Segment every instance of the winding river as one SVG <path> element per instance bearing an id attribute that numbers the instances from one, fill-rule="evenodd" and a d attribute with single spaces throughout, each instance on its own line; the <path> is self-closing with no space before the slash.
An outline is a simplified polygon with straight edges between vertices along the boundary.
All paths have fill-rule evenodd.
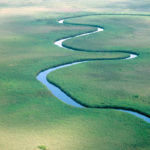
<path id="1" fill-rule="evenodd" d="M 83 63 L 85 63 L 90 61 L 94 61 L 94 59 L 90 59 L 92 60 L 84 60 L 79 62 L 79 61 L 62 65 L 56 67 L 50 68 L 46 70 L 39 73 L 36 78 L 37 78 L 38 82 L 39 81 L 43 84 L 50 90 L 53 95 L 57 97 L 57 98 L 65 103 L 74 107 L 81 108 L 91 108 L 82 105 L 78 103 L 72 98 L 69 96 L 59 88 L 55 85 L 52 83 L 48 82 L 47 77 L 48 74 L 56 70 L 67 67 Z M 63 42 L 70 39 L 88 35 L 93 34 L 104 31 L 105 30 L 100 27 L 97 27 L 95 30 L 87 33 L 81 34 L 74 36 L 73 36 L 66 38 L 61 39 L 53 43 L 58 47 L 65 48 L 71 50 L 76 50 L 76 49 L 65 47 L 63 44 Z M 128 110 L 123 108 L 106 108 L 109 109 L 114 109 L 118 111 L 125 112 L 123 113 L 128 113 L 137 117 L 143 120 L 148 123 L 150 123 L 150 118 L 143 114 L 132 110 Z M 122 59 L 126 60 L 133 59 L 139 56 L 135 53 L 130 52 L 126 51 L 115 51 L 117 52 L 121 52 L 128 53 L 129 55 L 128 57 L 120 58 L 113 58 L 110 60 L 117 60 Z M 61 20 L 59 20 L 58 23 L 63 24 L 65 23 L 65 20 L 63 19 Z M 87 26 L 95 27 L 96 26 L 90 25 Z M 107 59 L 105 60 L 109 60 L 111 59 Z M 100 58 L 99 60 L 101 60 Z"/>

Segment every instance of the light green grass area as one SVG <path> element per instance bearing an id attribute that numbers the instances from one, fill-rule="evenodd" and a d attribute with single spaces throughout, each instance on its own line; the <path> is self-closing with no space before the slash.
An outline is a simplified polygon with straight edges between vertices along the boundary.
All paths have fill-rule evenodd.
<path id="1" fill-rule="evenodd" d="M 150 125 L 140 119 L 128 114 L 114 110 L 84 109 L 75 108 L 67 105 L 60 101 L 49 92 L 46 87 L 36 80 L 36 76 L 41 70 L 62 64 L 87 59 L 109 58 L 124 57 L 128 54 L 120 53 L 94 53 L 71 51 L 57 47 L 52 43 L 58 39 L 93 30 L 94 29 L 90 27 L 67 25 L 61 25 L 57 23 L 57 20 L 64 17 L 100 12 L 108 11 L 107 7 L 108 3 L 97 4 L 96 1 L 64 1 L 60 4 L 53 1 L 33 1 L 28 2 L 23 0 L 2 0 L 0 3 L 0 150 L 39 150 L 42 148 L 48 150 L 115 150 L 149 150 L 150 146 Z M 79 90 L 80 85 L 82 90 L 83 83 L 87 84 L 86 80 L 90 79 L 87 89 L 90 97 L 92 91 L 92 95 L 93 102 L 86 98 L 86 93 L 79 95 L 85 99 L 77 97 L 78 92 L 73 92 L 75 98 L 89 105 L 101 105 L 99 99 L 94 95 L 96 91 L 90 89 L 100 88 L 99 82 L 103 82 L 106 91 L 105 79 L 98 78 L 102 74 L 105 78 L 109 78 L 109 74 L 108 70 L 111 70 L 111 65 L 116 66 L 116 70 L 112 70 L 113 77 L 120 72 L 120 77 L 124 78 L 123 71 L 126 71 L 130 67 L 126 76 L 130 76 L 130 81 L 133 77 L 131 68 L 135 68 L 135 65 L 141 64 L 141 70 L 148 68 L 148 47 L 142 47 L 143 55 L 133 61 L 111 61 L 105 62 L 97 61 L 72 67 L 70 76 L 67 78 L 66 74 L 69 69 L 57 71 L 49 77 L 62 86 L 67 92 L 71 92 L 69 88 L 74 86 L 74 91 Z M 144 106 L 148 102 L 147 89 L 145 89 L 143 94 L 136 91 L 135 99 L 139 99 L 137 103 L 128 99 L 125 100 L 128 107 L 132 102 L 135 108 L 141 109 L 144 112 L 149 113 L 149 109 Z M 126 93 L 115 101 L 118 105 L 122 105 L 122 97 L 127 98 Z M 76 84 L 69 84 L 69 87 L 66 87 L 71 80 L 71 76 L 77 80 Z M 99 24 L 96 20 L 102 19 L 94 16 L 90 18 L 96 21 L 92 24 Z M 83 80 L 81 83 L 78 75 L 72 73 L 77 70 Z M 142 83 L 144 87 L 148 88 L 148 82 L 143 81 Z M 44 11 L 36 6 L 48 7 Z M 143 95 L 147 98 L 144 103 L 141 101 Z M 113 11 L 116 5 L 113 5 L 108 9 Z M 100 33 L 92 36 L 100 39 Z M 134 91 L 128 90 L 132 97 Z M 101 66 L 105 70 L 96 70 Z M 118 1 L 111 1 L 112 4 L 118 3 Z M 65 80 L 65 84 L 61 82 L 60 79 Z M 132 3 L 128 1 L 123 2 L 127 4 Z M 138 2 L 136 5 L 140 6 L 141 2 Z M 132 10 L 137 13 L 137 8 Z M 60 77 L 60 71 L 64 72 Z M 144 13 L 143 8 L 139 11 Z M 84 23 L 87 19 L 82 18 Z M 87 73 L 86 79 L 83 75 Z M 96 79 L 95 84 L 92 79 Z M 117 86 L 122 84 L 121 80 L 120 82 Z M 99 47 L 90 47 L 95 49 Z M 129 10 L 129 6 L 125 6 Z M 90 76 L 91 70 L 93 74 Z M 111 99 L 114 99 L 113 94 Z M 134 6 L 135 1 L 132 2 Z M 79 2 L 81 5 L 79 9 Z M 81 71 L 82 68 L 86 70 Z M 82 20 L 74 20 L 77 21 L 82 21 Z M 113 81 L 110 82 L 114 85 Z M 143 77 L 145 75 L 143 71 Z M 139 102 L 141 105 L 139 108 Z M 93 88 L 93 83 L 95 87 Z"/>

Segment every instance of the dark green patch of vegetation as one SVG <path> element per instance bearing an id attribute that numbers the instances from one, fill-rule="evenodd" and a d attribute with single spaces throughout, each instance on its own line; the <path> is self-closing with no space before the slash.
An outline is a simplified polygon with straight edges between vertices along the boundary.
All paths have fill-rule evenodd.
<path id="1" fill-rule="evenodd" d="M 46 150 L 46 146 L 42 145 L 41 145 L 37 147 L 41 150 Z"/>

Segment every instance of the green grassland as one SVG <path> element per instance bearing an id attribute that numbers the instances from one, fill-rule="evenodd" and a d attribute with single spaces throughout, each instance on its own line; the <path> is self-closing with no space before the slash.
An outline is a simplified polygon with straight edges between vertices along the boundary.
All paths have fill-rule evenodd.
<path id="1" fill-rule="evenodd" d="M 103 13 L 103 10 L 99 9 L 101 5 L 96 7 L 96 1 L 92 3 L 92 10 L 90 7 L 92 1 L 80 1 L 76 4 L 70 1 L 70 3 L 64 1 L 62 5 L 58 3 L 51 5 L 51 1 L 30 1 L 30 3 L 23 1 L 16 1 L 2 0 L 1 5 L 2 9 L 8 8 L 10 10 L 0 14 L 0 150 L 40 150 L 40 147 L 44 147 L 48 150 L 100 150 L 98 149 L 107 150 L 149 150 L 150 146 L 150 125 L 139 119 L 133 116 L 116 110 L 94 109 L 80 109 L 69 106 L 60 101 L 49 92 L 46 87 L 36 80 L 36 76 L 41 70 L 62 64 L 87 59 L 111 58 L 124 57 L 128 54 L 120 53 L 100 53 L 96 52 L 92 53 L 76 51 L 71 51 L 57 47 L 52 43 L 57 39 L 93 30 L 94 29 L 90 27 L 67 25 L 61 25 L 57 23 L 57 19 L 65 17 L 79 15 L 83 14 L 83 10 L 88 9 L 94 13 L 97 11 Z M 148 102 L 148 59 L 149 59 L 148 46 L 143 44 L 140 49 L 134 50 L 142 54 L 138 59 L 127 61 L 97 61 L 79 65 L 57 71 L 50 75 L 50 79 L 57 83 L 68 92 L 77 99 L 88 105 L 112 105 L 116 104 L 119 106 L 126 101 L 125 107 L 129 107 L 132 103 L 135 108 L 149 114 L 149 110 L 146 106 Z M 121 78 L 128 76 L 129 80 L 134 79 L 135 84 L 133 89 L 128 89 L 130 97 L 125 93 L 116 99 L 115 102 L 110 104 L 109 98 L 102 95 L 100 100 L 96 95 L 97 93 L 93 89 L 102 87 L 98 82 L 103 82 L 105 96 L 110 96 L 115 99 L 111 93 L 108 95 L 106 81 L 108 77 L 112 85 L 116 84 L 116 90 L 121 86 L 123 81 L 119 80 L 119 84 L 114 83 L 116 75 Z M 37 5 L 48 6 L 49 11 L 45 12 L 35 11 L 36 12 L 24 11 L 23 6 L 39 6 Z M 90 99 L 86 99 L 86 93 L 78 95 L 78 92 L 72 92 L 74 86 L 79 92 L 79 85 L 82 89 L 85 83 Z M 105 17 L 93 17 L 90 18 L 95 20 L 94 24 L 106 25 L 96 21 Z M 102 38 L 100 33 L 91 36 L 98 41 Z M 72 83 L 68 84 L 71 80 L 71 77 L 77 79 L 76 85 Z M 143 93 L 136 87 L 142 84 L 144 87 Z M 130 48 L 130 45 L 123 45 L 123 40 L 119 47 Z M 71 8 L 79 9 L 77 4 L 81 3 L 81 10 L 72 10 Z M 138 76 L 133 77 L 134 69 L 137 69 Z M 122 37 L 124 34 L 122 29 L 129 30 L 123 26 L 120 30 Z M 98 46 L 91 47 L 91 50 L 98 49 L 99 43 L 97 42 Z M 76 39 L 67 43 L 72 42 L 73 46 L 76 46 Z M 125 82 L 124 88 L 128 87 L 130 81 Z M 72 74 L 77 71 L 82 79 L 82 83 L 77 74 Z M 142 83 L 139 85 L 136 81 L 136 77 Z M 84 23 L 88 22 L 88 18 L 83 18 Z M 110 80 L 109 69 L 113 75 Z M 71 69 L 70 76 L 65 74 Z M 87 40 L 92 42 L 88 36 L 87 39 L 79 39 L 82 40 Z M 113 21 L 110 27 L 115 28 Z M 105 70 L 97 70 L 100 66 Z M 149 23 L 147 18 L 147 23 L 143 21 L 143 25 Z M 66 7 L 68 8 L 70 13 L 66 12 Z M 115 70 L 111 70 L 111 66 L 115 67 Z M 122 74 L 127 70 L 129 74 Z M 115 49 L 115 45 L 112 45 L 112 50 Z M 108 101 L 103 104 L 104 98 Z M 141 81 L 141 76 L 146 78 Z M 66 82 L 63 84 L 60 78 Z M 103 75 L 104 79 L 98 78 Z M 111 10 L 115 8 L 112 4 Z M 144 71 L 142 75 L 138 72 Z M 104 3 L 103 9 L 107 6 Z M 126 0 L 125 3 L 131 3 Z M 82 20 L 73 20 L 81 22 Z M 93 79 L 98 81 L 94 83 Z M 133 93 L 135 97 L 131 98 Z M 109 21 L 110 17 L 105 20 Z M 146 18 L 141 17 L 146 21 Z M 124 96 L 124 101 L 121 100 Z M 103 47 L 106 46 L 104 42 Z M 134 51 L 133 47 L 130 49 Z M 92 96 L 92 102 L 90 101 Z"/>
<path id="2" fill-rule="evenodd" d="M 149 48 L 149 42 L 150 42 L 149 38 L 150 28 L 149 30 L 150 20 L 150 16 L 144 16 L 124 15 L 101 15 L 95 16 L 81 17 L 67 20 L 67 22 L 71 23 L 78 23 L 83 24 L 81 23 L 89 24 L 98 25 L 102 26 L 105 30 L 104 32 L 99 33 L 88 36 L 80 37 L 75 39 L 69 40 L 64 42 L 64 45 L 70 46 L 76 48 L 88 50 L 94 50 L 98 51 L 107 50 L 123 50 L 137 52 L 147 52 Z M 80 40 L 81 44 L 77 44 Z"/>
<path id="3" fill-rule="evenodd" d="M 149 53 L 150 51 L 150 47 L 149 45 L 150 41 L 149 37 L 150 33 L 149 25 L 150 25 L 150 16 L 117 16 L 113 15 L 111 16 L 99 15 L 101 16 L 87 17 L 82 17 L 79 19 L 73 19 L 73 21 L 77 23 L 81 23 L 82 18 L 87 24 L 91 23 L 98 25 L 98 23 L 104 28 L 104 32 L 94 34 L 89 36 L 72 39 L 65 42 L 64 43 L 65 46 L 72 47 L 80 50 L 97 51 L 116 51 L 114 50 L 138 52 L 139 57 L 133 60 L 105 61 L 90 62 L 88 63 L 70 67 L 59 70 L 49 75 L 49 80 L 60 86 L 65 91 L 74 98 L 81 103 L 88 106 L 105 107 L 105 106 L 116 107 L 123 107 L 137 110 L 145 113 L 150 116 L 150 109 L 149 105 L 150 95 L 150 73 L 149 69 L 150 61 L 149 62 L 150 57 Z M 82 44 L 76 44 L 80 42 Z M 72 82 L 72 78 L 74 79 Z"/>

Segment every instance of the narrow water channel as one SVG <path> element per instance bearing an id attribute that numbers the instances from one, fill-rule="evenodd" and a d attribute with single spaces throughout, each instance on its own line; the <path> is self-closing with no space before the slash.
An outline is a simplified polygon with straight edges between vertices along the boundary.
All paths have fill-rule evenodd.
<path id="1" fill-rule="evenodd" d="M 65 103 L 74 107 L 83 108 L 88 108 L 84 106 L 78 103 L 59 88 L 52 83 L 48 82 L 47 77 L 48 74 L 56 70 L 67 67 L 84 63 L 91 61 L 95 61 L 93 59 L 89 60 L 85 60 L 78 62 L 71 63 L 63 65 L 58 66 L 53 68 L 50 68 L 46 70 L 39 73 L 36 78 L 37 78 L 38 82 L 39 81 L 43 84 L 50 90 L 53 95 L 57 97 L 57 98 Z M 64 48 L 71 50 L 75 50 L 73 49 L 68 48 L 64 46 L 63 47 L 63 42 L 70 39 L 79 37 L 84 36 L 85 36 L 99 32 L 101 32 L 105 30 L 99 27 L 95 29 L 95 31 L 90 32 L 82 34 L 75 36 L 62 39 L 58 40 L 59 41 L 54 42 L 55 45 L 59 47 Z M 134 111 L 123 109 L 118 109 L 112 108 L 115 110 L 120 111 L 126 113 L 128 113 L 137 117 L 143 120 L 148 123 L 150 123 L 150 118 L 140 113 Z M 120 58 L 125 60 L 133 59 L 139 56 L 134 53 L 130 52 L 124 52 L 129 54 L 129 56 L 125 58 Z M 58 23 L 62 24 L 66 21 L 63 19 L 61 20 L 59 20 Z M 119 58 L 118 58 L 119 61 L 121 59 Z M 116 58 L 113 59 L 117 60 Z M 92 26 L 91 24 L 90 26 Z M 91 107 L 87 107 L 89 108 Z M 100 107 L 99 109 L 101 109 Z M 112 109 L 111 107 L 110 109 Z"/>

